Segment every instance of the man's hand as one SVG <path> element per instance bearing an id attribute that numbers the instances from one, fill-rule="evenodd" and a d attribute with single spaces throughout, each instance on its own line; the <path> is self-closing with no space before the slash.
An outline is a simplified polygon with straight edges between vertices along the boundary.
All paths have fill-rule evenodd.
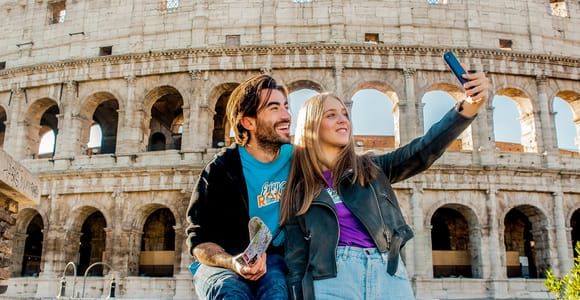
<path id="1" fill-rule="evenodd" d="M 258 257 L 254 263 L 247 265 L 239 263 L 237 259 L 239 255 L 232 258 L 232 270 L 234 271 L 245 279 L 255 281 L 262 277 L 267 271 L 267 265 L 266 263 L 267 259 L 267 255 L 264 253 Z"/>
<path id="2" fill-rule="evenodd" d="M 254 263 L 247 265 L 239 263 L 237 259 L 239 255 L 237 256 L 233 256 L 229 254 L 221 247 L 215 243 L 207 242 L 199 245 L 194 248 L 193 253 L 198 262 L 210 266 L 219 267 L 232 270 L 247 280 L 255 281 L 262 277 L 266 272 L 266 259 L 267 255 L 265 253 L 258 257 Z"/>
<path id="3" fill-rule="evenodd" d="M 463 75 L 464 78 L 469 80 L 464 86 L 468 99 L 463 103 L 462 108 L 461 115 L 468 117 L 472 117 L 476 115 L 480 108 L 488 101 L 489 95 L 490 81 L 483 72 L 479 72 L 475 73 L 467 73 Z"/>

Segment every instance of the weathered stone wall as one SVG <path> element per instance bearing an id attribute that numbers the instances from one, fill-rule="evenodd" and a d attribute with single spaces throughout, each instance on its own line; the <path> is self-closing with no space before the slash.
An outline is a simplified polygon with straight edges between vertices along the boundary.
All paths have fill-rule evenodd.
<path id="1" fill-rule="evenodd" d="M 179 8 L 166 10 L 160 0 L 128 1 L 113 0 L 97 1 L 66 1 L 66 15 L 63 23 L 49 24 L 49 7 L 54 1 L 40 0 L 12 1 L 3 1 L 0 7 L 0 28 L 9 28 L 0 39 L 0 44 L 5 45 L 0 54 L 10 67 L 62 60 L 99 56 L 99 47 L 113 46 L 113 54 L 122 54 L 185 48 L 224 47 L 227 35 L 240 35 L 240 45 L 266 45 L 294 43 L 364 43 L 365 33 L 378 33 L 380 42 L 390 44 L 499 49 L 499 39 L 511 39 L 513 51 L 578 57 L 580 36 L 578 14 L 580 6 L 576 1 L 566 1 L 569 17 L 551 16 L 549 2 L 504 0 L 482 1 L 450 1 L 446 4 L 430 5 L 424 0 L 381 1 L 317 0 L 304 4 L 297 4 L 292 1 L 180 1 Z"/>
<path id="2" fill-rule="evenodd" d="M 41 179 L 39 204 L 21 205 L 13 231 L 12 275 L 20 276 L 27 227 L 34 216 L 40 215 L 45 225 L 41 273 L 37 279 L 17 278 L 6 281 L 9 295 L 51 297 L 67 262 L 77 260 L 82 223 L 94 212 L 101 212 L 106 220 L 104 261 L 116 269 L 105 276 L 118 276 L 120 295 L 137 297 L 189 299 L 193 292 L 187 266 L 190 260 L 185 244 L 185 212 L 199 170 L 219 151 L 213 147 L 214 128 L 222 125 L 213 121 L 229 91 L 249 76 L 269 72 L 293 91 L 303 88 L 332 91 L 352 105 L 352 96 L 362 89 L 373 88 L 389 96 L 398 117 L 394 143 L 402 145 L 423 133 L 423 94 L 442 89 L 458 99 L 462 90 L 440 59 L 443 52 L 451 48 L 470 69 L 485 70 L 492 81 L 491 94 L 512 96 L 527 115 L 522 123 L 527 133 L 523 151 L 502 151 L 494 141 L 492 102 L 480 112 L 467 137 L 470 148 L 446 153 L 429 171 L 395 186 L 403 212 L 417 235 L 406 247 L 403 255 L 419 299 L 441 298 L 546 297 L 542 281 L 507 278 L 504 241 L 506 213 L 517 208 L 531 221 L 540 268 L 551 267 L 558 274 L 570 269 L 572 254 L 570 232 L 571 217 L 580 207 L 580 157 L 561 153 L 557 148 L 552 102 L 556 95 L 564 97 L 580 116 L 580 68 L 577 3 L 568 1 L 571 18 L 551 17 L 547 3 L 532 1 L 450 1 L 448 5 L 430 6 L 423 1 L 315 1 L 302 5 L 287 1 L 181 1 L 181 7 L 172 11 L 162 10 L 158 1 L 68 1 L 65 23 L 47 25 L 47 1 L 5 1 L 0 8 L 0 28 L 9 28 L 1 39 L 0 57 L 7 60 L 8 69 L 0 71 L 0 106 L 7 115 L 4 148 Z M 474 279 L 433 278 L 430 222 L 438 208 L 450 208 L 460 213 L 467 221 Z M 158 208 L 168 208 L 175 218 L 175 254 L 174 277 L 165 279 L 137 277 L 145 219 Z M 175 91 L 183 98 L 182 149 L 146 152 L 151 133 L 152 107 L 168 90 Z M 88 155 L 85 149 L 94 112 L 102 102 L 113 99 L 119 104 L 115 153 Z M 39 121 L 45 110 L 55 103 L 59 107 L 55 156 L 39 159 L 37 155 Z M 383 44 L 364 44 L 364 33 L 378 33 Z M 513 39 L 513 51 L 498 50 L 498 38 Z M 240 45 L 224 47 L 226 35 L 240 34 Z M 104 294 L 105 280 L 92 283 L 94 296 Z M 99 47 L 113 45 L 113 56 L 97 57 Z M 14 46 L 30 40 L 35 44 Z M 365 142 L 362 150 L 368 150 L 370 143 Z"/>

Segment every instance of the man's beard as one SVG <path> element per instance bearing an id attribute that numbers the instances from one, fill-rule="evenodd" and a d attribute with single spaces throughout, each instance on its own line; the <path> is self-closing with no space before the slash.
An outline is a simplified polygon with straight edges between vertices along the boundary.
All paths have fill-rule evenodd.
<path id="1" fill-rule="evenodd" d="M 277 153 L 282 144 L 290 144 L 290 137 L 288 137 L 278 134 L 275 128 L 281 123 L 289 123 L 289 121 L 282 121 L 271 124 L 264 122 L 260 122 L 259 120 L 257 121 L 256 140 L 257 144 L 264 150 L 274 153 Z"/>

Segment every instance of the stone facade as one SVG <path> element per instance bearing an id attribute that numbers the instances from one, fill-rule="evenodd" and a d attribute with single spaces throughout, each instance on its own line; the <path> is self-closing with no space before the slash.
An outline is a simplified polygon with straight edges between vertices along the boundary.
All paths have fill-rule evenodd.
<path id="1" fill-rule="evenodd" d="M 39 182 L 28 170 L 12 158 L 2 150 L 0 150 L 0 279 L 4 281 L 11 277 L 11 269 L 13 253 L 13 244 L 14 232 L 13 227 L 16 221 L 15 217 L 18 210 L 19 204 L 30 205 L 38 205 L 40 197 Z M 0 286 L 0 293 L 4 293 L 8 286 L 4 284 Z"/>
<path id="2" fill-rule="evenodd" d="M 530 1 L 440 1 L 448 4 L 429 5 L 424 1 L 361 1 L 330 0 L 299 4 L 289 1 L 182 1 L 177 8 L 167 8 L 166 1 L 65 1 L 66 13 L 62 23 L 51 24 L 56 1 L 29 0 L 24 2 L 6 1 L 0 6 L 0 26 L 7 34 L 0 37 L 0 54 L 8 69 L 0 71 L 0 116 L 5 122 L 3 148 L 40 178 L 41 203 L 21 205 L 13 231 L 12 279 L 4 281 L 11 297 L 55 297 L 60 278 L 66 270 L 67 296 L 72 294 L 73 276 L 66 262 L 75 262 L 83 271 L 100 256 L 105 277 L 90 277 L 84 290 L 79 276 L 75 294 L 95 297 L 108 295 L 111 277 L 117 280 L 117 297 L 141 299 L 191 299 L 194 292 L 188 267 L 190 260 L 185 244 L 186 209 L 198 173 L 219 149 L 213 147 L 227 141 L 222 109 L 232 89 L 249 76 L 263 72 L 272 74 L 293 91 L 304 89 L 333 91 L 353 106 L 352 97 L 362 89 L 376 89 L 391 98 L 396 122 L 394 145 L 403 145 L 423 132 L 423 96 L 429 91 L 445 91 L 460 101 L 461 89 L 441 60 L 442 53 L 451 48 L 468 68 L 486 71 L 492 82 L 492 94 L 512 97 L 522 114 L 522 145 L 502 149 L 495 141 L 492 103 L 482 110 L 468 133 L 428 171 L 395 186 L 403 212 L 417 235 L 404 249 L 404 258 L 418 299 L 489 298 L 548 298 L 542 279 L 511 277 L 512 249 L 524 249 L 514 256 L 528 258 L 537 278 L 550 268 L 560 275 L 572 265 L 572 242 L 580 230 L 580 193 L 580 156 L 558 150 L 552 103 L 557 96 L 571 104 L 578 128 L 580 111 L 580 34 L 579 3 L 566 0 L 569 17 L 551 16 L 549 3 Z M 440 208 L 457 211 L 469 228 L 460 232 L 465 253 L 448 252 L 466 258 L 471 277 L 435 277 L 437 258 L 432 246 L 433 217 Z M 173 240 L 173 247 L 158 248 L 165 262 L 151 265 L 172 265 L 169 277 L 152 277 L 143 272 L 146 258 L 156 254 L 146 247 L 148 222 L 161 209 L 168 209 L 175 221 L 164 228 L 164 240 Z M 38 153 L 41 131 L 57 131 L 55 150 L 46 157 Z M 100 149 L 87 149 L 91 125 L 97 122 L 104 132 Z M 506 245 L 506 227 L 528 235 L 508 240 L 518 241 L 514 247 Z M 512 51 L 499 49 L 499 39 L 512 40 Z M 163 134 L 162 151 L 152 146 L 156 133 Z M 516 210 L 528 222 L 518 226 L 510 213 Z M 379 43 L 365 43 L 365 34 L 378 34 Z M 41 248 L 40 258 L 33 254 L 34 245 Z M 41 242 L 31 239 L 32 233 L 42 236 Z M 106 55 L 106 46 L 112 46 L 112 55 Z M 31 224 L 43 229 L 32 231 Z M 27 263 L 38 258 L 38 264 Z"/>

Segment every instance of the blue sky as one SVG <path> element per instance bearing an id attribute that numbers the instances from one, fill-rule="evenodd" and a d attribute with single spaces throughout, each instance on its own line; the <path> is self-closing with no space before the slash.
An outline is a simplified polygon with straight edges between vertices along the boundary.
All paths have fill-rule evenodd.
<path id="1" fill-rule="evenodd" d="M 373 89 L 366 89 L 358 92 L 353 96 L 352 118 L 353 122 L 353 134 L 358 135 L 383 135 L 390 136 L 394 135 L 394 122 L 392 113 L 393 106 L 392 101 L 383 93 Z M 515 143 L 521 143 L 521 129 L 519 125 L 520 115 L 516 105 L 508 96 L 495 96 L 493 104 L 495 117 L 493 118 L 496 141 Z M 578 148 L 575 143 L 576 133 L 571 107 L 563 100 L 559 98 L 554 98 L 554 105 L 557 141 L 559 148 L 578 152 Z M 433 91 L 425 94 L 423 98 L 424 130 L 428 129 L 431 125 L 439 120 L 454 104 L 454 99 L 448 93 L 441 91 Z M 291 132 L 294 132 L 299 109 L 308 98 L 316 94 L 316 90 L 304 89 L 289 94 L 290 109 L 292 116 Z M 40 154 L 52 152 L 54 141 L 54 133 L 51 131 L 42 138 L 40 146 Z M 101 132 L 97 126 L 92 126 L 90 134 L 90 141 L 87 148 L 98 147 L 101 139 Z"/>

